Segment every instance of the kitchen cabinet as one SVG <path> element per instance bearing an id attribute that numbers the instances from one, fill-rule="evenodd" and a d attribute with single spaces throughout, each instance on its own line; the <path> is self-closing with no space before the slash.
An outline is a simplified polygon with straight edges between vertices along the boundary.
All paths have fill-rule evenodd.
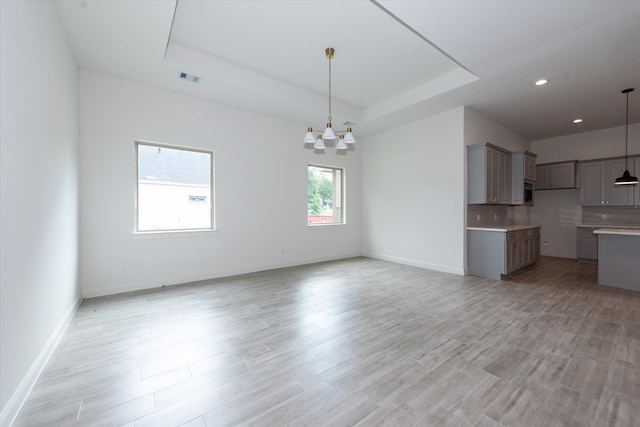
<path id="1" fill-rule="evenodd" d="M 541 164 L 536 167 L 536 179 L 537 177 L 535 188 L 537 190 L 542 190 L 563 189 L 576 188 L 576 169 L 577 161 L 571 161 L 567 162 L 562 162 L 545 164 Z"/>
<path id="2" fill-rule="evenodd" d="M 581 202 L 582 206 L 634 206 L 634 190 L 633 186 L 615 186 L 614 183 L 616 178 L 622 175 L 627 167 L 625 158 L 617 159 L 581 162 L 580 168 L 581 196 Z M 632 159 L 629 162 L 629 171 L 633 174 L 634 163 Z"/>
<path id="3" fill-rule="evenodd" d="M 540 257 L 540 227 L 532 227 L 509 231 L 505 229 L 489 229 L 468 227 L 467 232 L 467 261 L 469 274 L 499 280 L 504 276 L 534 264 Z"/>
<path id="4" fill-rule="evenodd" d="M 524 182 L 532 182 L 536 181 L 536 154 L 526 151 L 525 151 L 511 153 L 512 165 L 512 189 L 511 200 L 512 204 L 525 204 L 524 189 Z"/>
<path id="5" fill-rule="evenodd" d="M 511 204 L 511 182 L 512 178 L 511 165 L 511 156 L 510 152 L 494 145 L 488 143 L 472 145 L 467 147 L 467 159 L 468 193 L 467 200 L 469 204 Z"/>
<path id="6" fill-rule="evenodd" d="M 640 207 L 640 184 L 636 185 L 633 185 L 634 189 L 635 196 L 634 197 L 634 204 L 636 207 Z M 638 177 L 638 174 L 640 174 L 640 156 L 634 158 L 634 165 L 635 163 L 634 170 L 635 174 L 634 176 Z"/>
<path id="7" fill-rule="evenodd" d="M 511 231 L 506 234 L 507 247 L 506 252 L 506 274 L 512 273 L 533 263 L 540 257 L 540 228 L 533 228 L 528 230 L 516 231 Z"/>
<path id="8" fill-rule="evenodd" d="M 511 152 L 513 174 L 514 178 L 520 181 L 536 181 L 536 161 L 537 155 L 528 151 Z"/>
<path id="9" fill-rule="evenodd" d="M 577 262 L 593 263 L 597 263 L 598 259 L 598 236 L 592 232 L 598 228 L 596 227 L 578 227 L 577 232 Z"/>
<path id="10" fill-rule="evenodd" d="M 598 284 L 637 291 L 640 291 L 640 282 L 638 278 L 640 275 L 640 265 L 638 261 L 640 258 L 640 230 L 636 229 L 614 228 L 600 228 L 595 230 L 594 234 L 598 235 Z"/>

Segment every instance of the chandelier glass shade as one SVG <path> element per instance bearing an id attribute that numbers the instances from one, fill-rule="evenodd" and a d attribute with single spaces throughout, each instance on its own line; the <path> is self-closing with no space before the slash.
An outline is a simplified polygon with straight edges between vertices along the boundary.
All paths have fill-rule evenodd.
<path id="1" fill-rule="evenodd" d="M 314 132 L 312 127 L 308 127 L 303 142 L 306 144 L 313 144 L 313 148 L 316 150 L 323 150 L 326 148 L 325 141 L 331 141 L 338 140 L 335 146 L 337 150 L 348 150 L 348 145 L 356 143 L 351 126 L 345 130 L 334 130 L 332 126 L 332 96 L 331 61 L 335 52 L 335 48 L 327 48 L 325 51 L 326 56 L 329 61 L 329 85 L 328 108 L 328 117 L 326 127 L 323 133 L 318 135 L 315 137 L 313 133 Z"/>

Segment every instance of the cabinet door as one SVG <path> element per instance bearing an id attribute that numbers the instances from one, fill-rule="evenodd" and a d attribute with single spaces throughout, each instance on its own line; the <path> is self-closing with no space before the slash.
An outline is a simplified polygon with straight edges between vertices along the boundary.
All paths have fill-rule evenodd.
<path id="1" fill-rule="evenodd" d="M 486 148 L 487 164 L 487 203 L 498 203 L 500 196 L 499 188 L 500 176 L 500 152 L 489 147 Z"/>
<path id="2" fill-rule="evenodd" d="M 518 267 L 518 251 L 517 240 L 515 237 L 515 233 L 507 233 L 507 238 L 506 245 L 507 243 L 506 260 L 506 272 L 509 273 L 516 270 Z"/>
<path id="3" fill-rule="evenodd" d="M 633 159 L 629 160 L 628 167 L 625 159 L 607 160 L 606 178 L 604 183 L 606 190 L 606 197 L 605 204 L 608 206 L 633 206 L 634 202 L 634 190 L 632 186 L 628 185 L 614 185 L 615 179 L 623 175 L 624 171 L 628 169 L 633 176 L 634 170 L 634 163 Z"/>
<path id="4" fill-rule="evenodd" d="M 499 163 L 500 169 L 499 173 L 500 177 L 498 185 L 499 187 L 499 202 L 505 204 L 511 203 L 512 181 L 512 164 L 511 157 L 508 153 L 499 153 L 500 157 Z"/>
<path id="5" fill-rule="evenodd" d="M 566 163 L 548 166 L 548 187 L 553 189 L 568 188 L 575 188 L 575 163 Z"/>
<path id="6" fill-rule="evenodd" d="M 586 162 L 581 164 L 581 204 L 584 206 L 601 206 L 605 204 L 605 191 L 603 187 L 603 183 L 605 175 L 605 170 L 606 166 L 604 161 L 597 162 Z"/>
<path id="7" fill-rule="evenodd" d="M 524 179 L 531 181 L 536 181 L 536 158 L 530 155 L 525 154 L 524 159 Z"/>
<path id="8" fill-rule="evenodd" d="M 536 166 L 536 177 L 535 190 L 543 190 L 548 189 L 548 172 L 549 166 Z"/>
<path id="9" fill-rule="evenodd" d="M 640 207 L 640 184 L 636 185 L 633 185 L 634 189 L 635 196 L 634 197 L 634 205 Z M 634 176 L 638 177 L 638 174 L 640 174 L 640 157 L 635 157 L 634 160 L 635 167 L 634 168 Z"/>
<path id="10" fill-rule="evenodd" d="M 541 237 L 539 228 L 532 231 L 532 243 L 533 247 L 532 262 L 534 262 L 539 259 L 541 252 Z"/>
<path id="11" fill-rule="evenodd" d="M 579 227 L 577 233 L 577 256 L 578 260 L 592 260 L 594 261 L 598 259 L 598 236 L 593 234 L 593 230 L 596 228 L 589 228 Z"/>

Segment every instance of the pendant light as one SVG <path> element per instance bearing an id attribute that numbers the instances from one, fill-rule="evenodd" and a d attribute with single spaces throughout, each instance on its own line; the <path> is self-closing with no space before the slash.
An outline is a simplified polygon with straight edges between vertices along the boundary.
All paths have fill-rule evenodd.
<path id="1" fill-rule="evenodd" d="M 308 127 L 303 142 L 306 144 L 314 144 L 313 147 L 316 150 L 324 150 L 325 146 L 324 141 L 338 140 L 336 147 L 337 150 L 344 150 L 348 149 L 348 145 L 352 144 L 356 142 L 352 132 L 352 128 L 350 127 L 345 130 L 333 130 L 332 125 L 332 100 L 331 61 L 333 58 L 335 52 L 335 48 L 325 48 L 325 54 L 329 62 L 329 79 L 328 118 L 326 128 L 323 133 L 316 138 L 313 134 L 313 128 Z"/>
<path id="2" fill-rule="evenodd" d="M 626 117 L 625 140 L 625 170 L 622 176 L 616 179 L 614 185 L 635 185 L 639 183 L 639 181 L 637 177 L 631 175 L 628 170 L 628 138 L 629 116 L 629 93 L 635 90 L 633 88 L 629 88 L 622 91 L 623 94 L 626 94 Z"/>

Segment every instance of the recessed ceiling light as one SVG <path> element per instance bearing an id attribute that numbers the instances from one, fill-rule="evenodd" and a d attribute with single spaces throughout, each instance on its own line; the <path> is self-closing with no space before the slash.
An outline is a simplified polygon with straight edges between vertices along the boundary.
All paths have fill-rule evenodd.
<path id="1" fill-rule="evenodd" d="M 546 79 L 541 79 L 535 82 L 535 84 L 536 86 L 540 86 L 544 85 L 548 83 L 548 80 Z"/>
<path id="2" fill-rule="evenodd" d="M 573 120 L 574 125 L 575 124 L 582 123 L 583 121 L 583 119 L 579 118 L 577 118 Z"/>

